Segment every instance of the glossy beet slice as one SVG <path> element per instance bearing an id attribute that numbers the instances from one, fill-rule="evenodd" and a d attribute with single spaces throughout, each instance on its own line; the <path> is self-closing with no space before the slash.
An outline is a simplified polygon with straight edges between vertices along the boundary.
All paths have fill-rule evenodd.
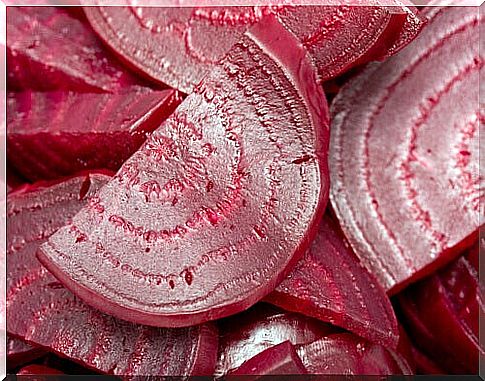
<path id="1" fill-rule="evenodd" d="M 344 87 L 332 104 L 332 129 L 330 150 L 331 200 L 343 230 L 360 259 L 378 278 L 387 291 L 394 293 L 406 284 L 427 274 L 471 244 L 476 227 L 483 222 L 483 212 L 484 180 L 478 169 L 479 130 L 484 125 L 478 102 L 478 76 L 484 60 L 479 53 L 479 26 L 478 13 L 474 8 L 443 8 L 432 18 L 417 39 L 408 47 L 384 63 L 372 65 Z"/>
<path id="2" fill-rule="evenodd" d="M 308 344 L 332 333 L 339 332 L 338 328 L 300 314 L 270 309 L 264 304 L 258 304 L 246 312 L 219 321 L 220 338 L 218 358 L 215 372 L 215 376 L 222 376 L 233 371 L 238 368 L 244 363 L 264 351 L 287 340 L 294 345 L 299 344 Z"/>
<path id="3" fill-rule="evenodd" d="M 294 375 L 305 374 L 307 373 L 294 347 L 288 340 L 282 343 L 269 348 L 260 353 L 244 363 L 237 369 L 229 374 L 230 376 L 239 375 L 246 375 L 245 380 L 257 380 L 266 375 Z"/>
<path id="4" fill-rule="evenodd" d="M 8 7 L 7 14 L 7 40 L 8 84 L 9 90 L 22 90 L 26 89 L 41 90 L 66 90 L 104 92 L 113 92 L 123 87 L 141 83 L 141 81 L 132 76 L 105 48 L 91 29 L 86 21 L 74 16 L 65 9 L 56 7 Z"/>
<path id="5" fill-rule="evenodd" d="M 181 101 L 180 95 L 174 90 L 154 91 L 148 88 L 134 87 L 121 93 L 111 94 L 78 93 L 70 92 L 35 92 L 27 91 L 9 94 L 7 101 L 7 155 L 9 163 L 22 175 L 30 180 L 51 179 L 74 174 L 82 170 L 105 168 L 115 171 L 142 145 L 148 134 L 170 115 Z"/>
<path id="6" fill-rule="evenodd" d="M 233 314 L 245 309 L 271 292 L 305 251 L 314 235 L 327 201 L 328 175 L 326 164 L 328 125 L 325 98 L 315 79 L 314 69 L 302 47 L 273 17 L 252 28 L 205 81 L 122 167 L 113 180 L 101 189 L 95 202 L 81 211 L 69 225 L 59 230 L 39 252 L 39 258 L 60 280 L 88 303 L 106 312 L 130 321 L 160 326 L 187 326 Z"/>
<path id="7" fill-rule="evenodd" d="M 374 342 L 393 348 L 397 347 L 399 336 L 397 321 L 388 297 L 382 288 L 360 263 L 336 225 L 327 214 L 320 224 L 317 235 L 309 249 L 284 281 L 278 285 L 272 293 L 267 296 L 264 300 L 286 310 L 298 312 L 340 326 Z"/>
<path id="8" fill-rule="evenodd" d="M 24 367 L 17 372 L 17 375 L 25 376 L 28 375 L 46 375 L 65 374 L 60 371 L 56 369 L 47 366 L 35 364 L 31 365 L 29 365 Z"/>
<path id="9" fill-rule="evenodd" d="M 45 354 L 46 350 L 42 348 L 32 346 L 19 339 L 12 337 L 9 334 L 7 337 L 7 368 L 10 369 L 16 368 L 18 366 L 29 362 Z"/>
<path id="10" fill-rule="evenodd" d="M 217 329 L 209 324 L 181 329 L 161 329 L 136 325 L 105 315 L 83 303 L 59 283 L 37 260 L 35 255 L 38 245 L 44 241 L 58 228 L 66 223 L 88 200 L 92 200 L 99 187 L 108 181 L 108 176 L 91 174 L 73 178 L 61 183 L 34 185 L 11 194 L 8 199 L 8 241 L 7 324 L 9 333 L 73 360 L 89 368 L 105 373 L 120 375 L 175 375 L 212 374 L 217 354 Z"/>
<path id="11" fill-rule="evenodd" d="M 349 333 L 343 333 L 341 334 L 336 334 L 325 337 L 311 343 L 297 346 L 297 352 L 308 372 L 312 374 L 359 375 L 379 375 L 402 374 L 412 374 L 411 370 L 403 358 L 400 362 L 396 362 L 395 358 L 396 354 L 392 354 L 382 346 L 370 343 L 363 339 Z"/>
<path id="12" fill-rule="evenodd" d="M 252 25 L 261 21 L 265 14 L 277 13 L 282 23 L 295 34 L 312 55 L 323 79 L 333 76 L 354 65 L 383 57 L 398 50 L 412 40 L 421 27 L 421 20 L 414 14 L 415 10 L 403 7 L 337 7 L 333 6 L 283 7 L 228 7 L 206 8 L 165 8 L 127 7 L 88 7 L 85 11 L 94 29 L 109 46 L 137 69 L 154 79 L 190 94 L 199 82 Z"/>

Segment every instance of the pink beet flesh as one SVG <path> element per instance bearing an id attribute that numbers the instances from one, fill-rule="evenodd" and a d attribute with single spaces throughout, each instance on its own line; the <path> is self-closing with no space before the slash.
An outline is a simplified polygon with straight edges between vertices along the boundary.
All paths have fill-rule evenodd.
<path id="1" fill-rule="evenodd" d="M 415 41 L 399 53 L 381 64 L 372 65 L 343 88 L 332 104 L 333 123 L 330 150 L 331 200 L 344 232 L 357 255 L 390 294 L 395 293 L 407 284 L 424 276 L 451 259 L 474 240 L 478 225 L 483 223 L 484 179 L 479 173 L 478 166 L 479 131 L 483 125 L 483 116 L 479 108 L 477 80 L 484 61 L 479 51 L 479 13 L 469 8 L 450 7 L 437 12 Z"/>
<path id="2" fill-rule="evenodd" d="M 8 39 L 7 43 L 8 81 L 9 90 L 22 90 L 29 89 L 45 91 L 50 90 L 68 90 L 96 92 L 113 92 L 125 87 L 142 83 L 125 70 L 103 46 L 91 29 L 86 21 L 74 16 L 65 9 L 56 7 L 20 7 L 10 6 L 7 12 L 7 29 Z"/>
<path id="3" fill-rule="evenodd" d="M 58 231 L 38 253 L 42 263 L 72 291 L 94 307 L 123 319 L 149 325 L 175 327 L 192 325 L 237 313 L 252 305 L 272 291 L 307 248 L 325 208 L 328 188 L 326 160 L 328 123 L 325 97 L 315 78 L 315 72 L 303 48 L 273 17 L 253 27 L 198 88 L 122 167 L 113 180 L 100 190 L 97 198 L 74 218 L 72 223 Z"/>
<path id="4" fill-rule="evenodd" d="M 43 183 L 22 188 L 8 196 L 8 245 L 7 324 L 9 333 L 73 360 L 99 372 L 118 375 L 176 375 L 183 376 L 212 374 L 217 352 L 217 330 L 213 325 L 204 325 L 181 329 L 160 329 L 132 324 L 101 313 L 85 304 L 71 293 L 38 262 L 35 256 L 36 249 L 58 228 L 68 222 L 83 205 L 92 200 L 99 188 L 108 181 L 109 177 L 97 173 L 77 177 L 58 183 Z"/>
<path id="5" fill-rule="evenodd" d="M 414 14 L 415 10 L 404 7 L 396 7 L 392 10 L 385 7 L 320 6 L 300 7 L 243 7 L 191 8 L 155 8 L 127 7 L 87 7 L 86 13 L 94 29 L 109 46 L 131 65 L 149 77 L 190 94 L 200 81 L 242 36 L 245 31 L 271 13 L 277 14 L 281 23 L 292 32 L 309 51 L 323 79 L 334 76 L 358 63 L 362 63 L 381 58 L 400 49 L 415 37 L 423 22 Z"/>
<path id="6" fill-rule="evenodd" d="M 181 101 L 179 94 L 173 90 L 154 91 L 148 88 L 132 87 L 118 94 L 92 94 L 56 91 L 57 92 L 35 92 L 27 91 L 9 94 L 7 102 L 7 156 L 10 164 L 22 175 L 30 180 L 51 179 L 74 174 L 82 170 L 106 168 L 115 171 L 142 145 L 148 135 L 164 120 L 169 116 Z"/>
<path id="7" fill-rule="evenodd" d="M 389 300 L 383 289 L 361 264 L 347 243 L 336 225 L 329 216 L 325 216 L 320 224 L 317 235 L 310 248 L 285 280 L 277 286 L 273 292 L 264 299 L 268 302 L 274 304 L 286 310 L 298 312 L 342 327 L 370 340 L 391 348 L 397 348 L 399 335 L 396 318 Z"/>

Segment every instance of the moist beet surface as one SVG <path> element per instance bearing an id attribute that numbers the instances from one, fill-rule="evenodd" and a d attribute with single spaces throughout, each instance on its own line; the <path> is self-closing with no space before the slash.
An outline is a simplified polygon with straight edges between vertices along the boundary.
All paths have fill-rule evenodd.
<path id="1" fill-rule="evenodd" d="M 164 83 L 190 94 L 199 82 L 239 39 L 248 28 L 261 21 L 265 14 L 274 13 L 287 28 L 295 34 L 312 56 L 323 79 L 327 79 L 357 64 L 385 57 L 399 50 L 415 37 L 422 25 L 422 21 L 415 13 L 415 8 L 397 7 L 354 7 L 348 6 L 260 7 L 174 8 L 126 7 L 87 7 L 85 11 L 94 29 L 109 46 L 131 65 L 159 82 Z"/>
<path id="2" fill-rule="evenodd" d="M 47 351 L 43 348 L 35 347 L 19 339 L 7 335 L 7 364 L 6 362 L 7 369 L 12 369 L 29 362 L 44 355 Z"/>
<path id="3" fill-rule="evenodd" d="M 398 346 L 399 335 L 397 321 L 391 304 L 384 290 L 360 263 L 335 223 L 327 214 L 321 222 L 316 236 L 309 249 L 283 282 L 278 285 L 264 300 L 286 310 L 298 312 L 328 322 L 346 329 L 372 341 L 394 349 Z"/>
<path id="4" fill-rule="evenodd" d="M 109 180 L 108 176 L 97 174 L 88 174 L 57 183 L 42 183 L 23 188 L 9 195 L 7 202 L 8 224 L 7 259 L 8 263 L 7 290 L 7 324 L 9 333 L 33 343 L 102 373 L 130 376 L 135 375 L 208 375 L 213 373 L 217 352 L 217 327 L 208 324 L 184 329 L 164 329 L 135 325 L 103 314 L 85 304 L 71 293 L 38 262 L 35 255 L 38 246 L 43 242 L 58 228 L 68 222 L 83 205 L 92 201 L 98 189 Z"/>
<path id="5" fill-rule="evenodd" d="M 172 113 L 181 101 L 179 93 L 174 90 L 166 90 L 154 91 L 148 88 L 133 86 L 118 94 L 99 94 L 56 91 L 52 92 L 33 92 L 29 91 L 9 93 L 7 101 L 7 152 L 8 162 L 24 177 L 33 181 L 41 179 L 53 179 L 74 174 L 82 170 L 97 169 L 107 169 L 115 171 L 139 148 L 153 130 Z"/>
<path id="6" fill-rule="evenodd" d="M 341 331 L 336 327 L 303 315 L 291 312 L 284 312 L 261 303 L 243 313 L 219 321 L 220 333 L 219 353 L 215 372 L 215 376 L 222 376 L 233 371 L 249 360 L 267 349 L 287 341 L 294 345 L 310 343 L 330 334 Z"/>
<path id="7" fill-rule="evenodd" d="M 45 91 L 50 90 L 70 90 L 86 92 L 113 92 L 127 86 L 144 83 L 130 74 L 106 49 L 94 33 L 87 22 L 81 18 L 74 16 L 64 8 L 52 7 L 8 7 L 7 14 L 7 32 L 8 36 L 7 47 L 7 74 L 9 90 L 24 90 L 28 89 Z"/>
<path id="8" fill-rule="evenodd" d="M 347 238 L 366 267 L 373 272 L 389 293 L 394 293 L 410 282 L 428 274 L 471 244 L 477 225 L 483 223 L 484 180 L 478 169 L 478 137 L 484 118 L 478 103 L 478 77 L 484 62 L 479 50 L 479 13 L 472 9 L 451 7 L 436 12 L 417 39 L 405 49 L 382 64 L 373 64 L 344 87 L 332 104 L 332 129 L 330 150 L 331 194 L 332 204 Z"/>
<path id="9" fill-rule="evenodd" d="M 24 367 L 17 372 L 17 375 L 23 376 L 32 375 L 47 375 L 64 374 L 64 373 L 58 370 L 44 365 L 34 364 L 33 365 L 29 365 Z"/>
<path id="10" fill-rule="evenodd" d="M 151 136 L 138 152 L 125 163 L 112 181 L 101 189 L 95 202 L 82 210 L 69 225 L 59 230 L 39 252 L 39 258 L 65 285 L 94 307 L 123 319 L 150 325 L 175 327 L 192 325 L 230 315 L 246 309 L 271 292 L 306 250 L 315 233 L 327 202 L 328 174 L 326 163 L 328 124 L 326 102 L 321 88 L 316 82 L 314 69 L 303 47 L 271 16 L 265 23 L 254 26 L 206 79 Z"/>
<path id="11" fill-rule="evenodd" d="M 246 375 L 245 380 L 250 381 L 261 379 L 261 376 L 274 375 L 294 375 L 305 374 L 307 373 L 293 345 L 288 341 L 278 344 L 267 349 L 247 361 L 234 371 L 229 374 L 229 376 L 240 375 Z"/>

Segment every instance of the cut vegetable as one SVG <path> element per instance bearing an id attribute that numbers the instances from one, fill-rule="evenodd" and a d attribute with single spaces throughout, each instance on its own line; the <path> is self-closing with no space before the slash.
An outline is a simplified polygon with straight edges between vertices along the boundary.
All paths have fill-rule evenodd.
<path id="1" fill-rule="evenodd" d="M 244 363 L 237 369 L 229 374 L 229 376 L 240 375 L 248 376 L 243 379 L 250 381 L 261 380 L 261 376 L 272 375 L 298 375 L 307 373 L 294 347 L 288 340 L 283 343 L 270 347 Z"/>
<path id="2" fill-rule="evenodd" d="M 33 364 L 34 365 L 29 365 L 24 367 L 16 374 L 20 376 L 35 375 L 47 375 L 64 374 L 64 373 L 56 369 L 48 367 L 43 365 Z"/>
<path id="3" fill-rule="evenodd" d="M 478 225 L 483 223 L 485 214 L 483 208 L 485 179 L 479 172 L 478 164 L 479 132 L 482 128 L 484 117 L 479 108 L 477 82 L 484 61 L 479 51 L 479 13 L 476 9 L 451 7 L 437 12 L 419 36 L 410 46 L 382 64 L 371 65 L 342 89 L 332 104 L 332 129 L 330 150 L 331 200 L 343 230 L 354 250 L 368 269 L 375 274 L 388 292 L 393 294 L 410 282 L 417 280 L 451 259 L 472 243 Z"/>
<path id="4" fill-rule="evenodd" d="M 387 295 L 377 282 L 361 264 L 330 217 L 325 216 L 320 224 L 317 236 L 310 248 L 285 280 L 277 286 L 264 300 L 286 310 L 298 312 L 342 327 L 372 341 L 394 349 L 397 347 L 399 336 L 397 321 Z"/>
<path id="5" fill-rule="evenodd" d="M 244 363 L 264 351 L 286 341 L 294 345 L 301 344 L 308 344 L 332 333 L 339 332 L 338 328 L 311 318 L 296 313 L 282 312 L 276 309 L 270 309 L 264 304 L 257 304 L 256 306 L 245 312 L 220 321 L 219 324 L 221 332 L 218 359 L 215 374 L 217 376 L 223 376 L 238 368 Z"/>
<path id="6" fill-rule="evenodd" d="M 87 367 L 104 373 L 127 376 L 138 375 L 176 375 L 180 376 L 197 375 L 209 375 L 213 373 L 217 352 L 217 327 L 208 324 L 184 329 L 160 329 L 132 324 L 101 313 L 85 304 L 71 293 L 38 262 L 35 256 L 36 249 L 55 230 L 69 221 L 85 202 L 96 206 L 95 192 L 110 178 L 97 174 L 90 174 L 72 178 L 60 183 L 42 183 L 23 188 L 9 195 L 7 211 L 9 220 L 7 235 L 8 239 L 7 314 L 7 325 L 9 333 L 73 360 Z M 79 240 L 83 240 L 84 236 L 78 235 Z"/>
<path id="7" fill-rule="evenodd" d="M 345 333 L 327 336 L 311 343 L 297 346 L 297 352 L 308 372 L 312 374 L 357 375 L 380 375 L 403 374 L 412 374 L 411 370 L 403 358 L 398 364 L 395 359 L 396 354 L 392 354 L 383 347 L 379 345 L 372 344 L 354 335 Z"/>
<path id="8" fill-rule="evenodd" d="M 122 167 L 113 180 L 101 189 L 95 202 L 81 211 L 69 225 L 59 230 L 37 253 L 43 264 L 65 285 L 92 306 L 120 318 L 144 324 L 169 327 L 188 326 L 234 314 L 249 307 L 272 291 L 306 250 L 315 233 L 327 202 L 328 179 L 326 151 L 328 146 L 328 121 L 326 103 L 321 87 L 316 82 L 314 69 L 302 47 L 272 16 L 253 27 L 203 83 Z"/>
<path id="9" fill-rule="evenodd" d="M 399 7 L 321 6 L 289 7 L 265 7 L 169 8 L 127 7 L 87 7 L 85 11 L 94 29 L 113 50 L 141 72 L 160 82 L 190 94 L 199 82 L 239 39 L 248 28 L 262 20 L 265 15 L 272 13 L 277 14 L 281 22 L 296 35 L 313 57 L 323 79 L 334 76 L 356 64 L 384 57 L 400 49 L 415 37 L 422 25 L 421 19 L 416 16 L 414 8 Z"/>
<path id="10" fill-rule="evenodd" d="M 7 52 L 8 84 L 9 90 L 68 90 L 98 92 L 112 92 L 124 87 L 144 82 L 136 79 L 122 67 L 102 45 L 87 23 L 75 17 L 63 8 L 53 7 L 11 7 L 7 8 Z"/>
<path id="11" fill-rule="evenodd" d="M 7 102 L 7 155 L 9 163 L 22 175 L 30 180 L 53 179 L 74 174 L 82 170 L 97 169 L 109 169 L 115 171 L 139 148 L 153 130 L 172 113 L 181 101 L 180 95 L 174 90 L 153 91 L 152 89 L 131 86 L 129 90 L 115 94 L 93 94 L 66 92 L 30 92 L 10 93 Z"/>
<path id="12" fill-rule="evenodd" d="M 11 337 L 9 334 L 7 337 L 7 364 L 6 362 L 7 369 L 12 369 L 29 362 L 40 357 L 46 353 L 46 350 L 42 348 L 32 346 L 19 339 Z"/>

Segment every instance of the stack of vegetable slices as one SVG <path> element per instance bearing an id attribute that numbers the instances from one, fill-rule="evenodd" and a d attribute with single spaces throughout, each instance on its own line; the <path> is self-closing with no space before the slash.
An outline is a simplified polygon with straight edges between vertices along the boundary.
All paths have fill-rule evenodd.
<path id="1" fill-rule="evenodd" d="M 375 2 L 368 6 L 282 6 L 195 8 L 97 7 L 9 7 L 7 13 L 7 189 L 7 318 L 9 371 L 21 375 L 56 374 L 107 374 L 129 379 L 139 376 L 246 376 L 253 381 L 265 375 L 328 374 L 382 375 L 424 373 L 478 373 L 478 360 L 485 352 L 478 339 L 478 316 L 484 312 L 484 291 L 478 279 L 479 264 L 478 232 L 484 221 L 484 176 L 479 170 L 479 136 L 485 119 L 479 100 L 479 79 L 484 61 L 478 35 L 482 20 L 478 8 L 413 8 L 396 2 L 393 7 Z"/>

